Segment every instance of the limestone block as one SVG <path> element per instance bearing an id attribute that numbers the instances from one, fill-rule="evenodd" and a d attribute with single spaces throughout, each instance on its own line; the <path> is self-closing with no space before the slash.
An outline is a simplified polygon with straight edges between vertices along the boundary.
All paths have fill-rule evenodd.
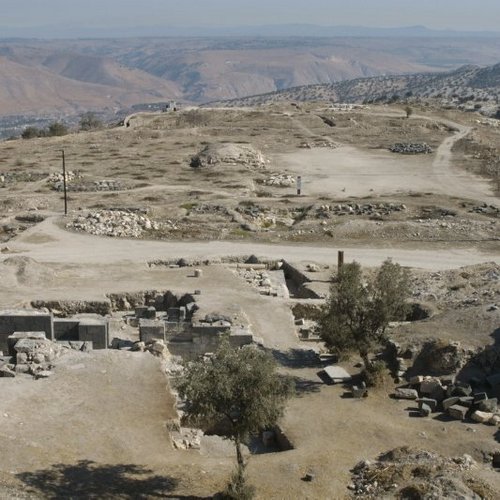
<path id="1" fill-rule="evenodd" d="M 415 389 L 403 388 L 397 388 L 393 396 L 397 399 L 401 399 L 416 400 L 418 397 L 418 393 Z"/>
<path id="2" fill-rule="evenodd" d="M 459 405 L 453 405 L 448 408 L 448 414 L 453 418 L 460 420 L 464 420 L 469 409 L 469 408 Z"/>
<path id="3" fill-rule="evenodd" d="M 491 413 L 484 412 L 477 410 L 471 415 L 471 419 L 479 423 L 488 423 L 494 415 Z"/>

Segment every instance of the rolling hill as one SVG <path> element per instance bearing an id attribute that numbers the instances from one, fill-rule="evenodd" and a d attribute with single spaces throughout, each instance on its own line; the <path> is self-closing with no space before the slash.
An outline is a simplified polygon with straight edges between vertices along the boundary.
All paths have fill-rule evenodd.
<path id="1" fill-rule="evenodd" d="M 443 73 L 421 73 L 409 75 L 381 76 L 369 78 L 362 78 L 330 84 L 302 86 L 265 94 L 227 101 L 224 105 L 235 106 L 242 106 L 259 105 L 282 101 L 307 101 L 322 100 L 347 103 L 361 103 L 381 101 L 387 102 L 410 98 L 427 98 L 440 99 L 445 103 L 488 103 L 493 108 L 497 107 L 500 96 L 500 63 L 492 66 L 482 68 L 477 66 L 465 66 L 451 72 Z"/>

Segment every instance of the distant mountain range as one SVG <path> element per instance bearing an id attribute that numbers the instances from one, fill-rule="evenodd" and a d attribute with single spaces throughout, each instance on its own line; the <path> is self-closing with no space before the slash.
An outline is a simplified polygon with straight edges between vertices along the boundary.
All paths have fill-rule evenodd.
<path id="1" fill-rule="evenodd" d="M 75 38 L 158 37 L 170 36 L 181 37 L 187 37 L 200 36 L 204 37 L 237 36 L 287 37 L 294 36 L 319 37 L 438 37 L 443 38 L 454 37 L 500 37 L 500 32 L 482 31 L 436 30 L 421 26 L 416 26 L 385 28 L 377 28 L 362 26 L 325 26 L 309 24 L 290 24 L 243 26 L 149 26 L 109 27 L 87 27 L 76 25 L 63 25 L 18 27 L 0 26 L 0 38 Z"/>
<path id="2" fill-rule="evenodd" d="M 41 115 L 76 115 L 90 109 L 112 115 L 118 110 L 128 109 L 137 104 L 161 103 L 171 100 L 196 104 L 270 93 L 310 85 L 333 85 L 339 95 L 366 95 L 365 90 L 358 90 L 365 84 L 340 84 L 344 81 L 368 77 L 381 77 L 376 87 L 399 87 L 402 76 L 388 81 L 387 75 L 399 75 L 441 73 L 471 64 L 486 66 L 498 63 L 500 51 L 500 37 L 456 37 L 438 38 L 402 36 L 392 29 L 392 36 L 353 37 L 281 36 L 193 37 L 42 40 L 0 40 L 0 116 Z M 428 32 L 424 27 L 402 29 L 406 34 Z M 300 24 L 293 29 L 297 34 L 302 25 L 303 33 L 318 28 Z M 384 30 L 374 30 L 381 35 Z"/>

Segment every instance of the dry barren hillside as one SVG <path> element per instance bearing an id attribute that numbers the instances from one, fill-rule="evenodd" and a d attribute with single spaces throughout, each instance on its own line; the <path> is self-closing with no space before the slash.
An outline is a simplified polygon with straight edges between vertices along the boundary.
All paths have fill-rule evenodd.
<path id="1" fill-rule="evenodd" d="M 125 67 L 110 59 L 93 56 L 88 56 L 67 52 L 53 52 L 27 48 L 22 50 L 3 50 L 0 59 L 0 115 L 26 114 L 30 113 L 79 112 L 91 109 L 113 109 L 131 106 L 139 102 L 144 103 L 175 98 L 181 96 L 176 85 L 139 70 Z"/>
<path id="2" fill-rule="evenodd" d="M 312 85 L 297 87 L 255 96 L 229 101 L 227 105 L 246 106 L 277 102 L 326 100 L 340 102 L 351 103 L 395 102 L 403 99 L 422 98 L 440 99 L 443 104 L 453 104 L 464 105 L 466 102 L 471 109 L 491 108 L 490 111 L 496 112 L 500 95 L 500 63 L 489 67 L 469 66 L 464 66 L 452 72 L 440 73 L 422 73 L 407 75 L 383 76 L 356 79 L 329 84 Z"/>
<path id="3" fill-rule="evenodd" d="M 271 92 L 304 85 L 329 84 L 364 77 L 446 71 L 467 64 L 489 65 L 498 62 L 500 39 L 496 38 L 399 38 L 395 36 L 383 38 L 341 37 L 328 38 L 314 37 L 233 37 L 204 38 L 136 38 L 88 40 L 0 40 L 0 81 L 2 88 L 0 103 L 0 116 L 31 113 L 44 113 L 48 110 L 70 112 L 92 109 L 97 111 L 153 102 L 162 102 L 174 99 L 195 103 L 230 99 Z"/>

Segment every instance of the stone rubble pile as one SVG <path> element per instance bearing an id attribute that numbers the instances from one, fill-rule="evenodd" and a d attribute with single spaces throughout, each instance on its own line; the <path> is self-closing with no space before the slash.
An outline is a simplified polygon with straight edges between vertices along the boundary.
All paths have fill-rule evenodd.
<path id="1" fill-rule="evenodd" d="M 277 173 L 273 174 L 266 179 L 264 179 L 262 183 L 267 186 L 282 187 L 290 187 L 295 186 L 296 182 L 296 178 L 292 176 L 287 174 L 282 174 Z"/>
<path id="2" fill-rule="evenodd" d="M 345 204 L 341 204 L 329 205 L 327 204 L 319 206 L 316 211 L 318 218 L 327 218 L 331 215 L 337 215 L 341 216 L 348 215 L 364 215 L 376 217 L 379 216 L 386 216 L 396 212 L 401 212 L 407 210 L 407 206 L 403 204 L 387 203 L 372 203 L 364 204 L 349 203 Z"/>
<path id="3" fill-rule="evenodd" d="M 58 172 L 53 172 L 55 173 L 51 173 L 47 179 L 47 183 L 51 185 L 52 188 L 58 190 L 62 190 L 63 188 L 64 178 L 63 174 Z M 78 179 L 81 179 L 81 174 L 77 171 L 66 171 L 66 181 L 67 187 L 72 182 Z M 62 187 L 59 189 L 58 186 Z"/>
<path id="4" fill-rule="evenodd" d="M 147 231 L 153 230 L 157 231 L 161 229 L 177 229 L 176 225 L 172 221 L 160 222 L 153 221 L 144 215 L 128 211 L 118 210 L 104 210 L 91 212 L 85 216 L 81 215 L 66 225 L 67 228 L 96 235 L 115 237 L 119 237 L 140 238 Z"/>
<path id="5" fill-rule="evenodd" d="M 83 182 L 75 183 L 71 183 L 67 184 L 67 191 L 76 192 L 88 192 L 111 191 L 116 191 L 128 189 L 121 181 L 117 180 L 98 180 L 96 181 Z M 64 185 L 62 181 L 59 181 L 52 184 L 53 189 L 60 192 L 64 190 Z"/>
<path id="6" fill-rule="evenodd" d="M 496 205 L 489 205 L 485 203 L 481 205 L 473 207 L 469 210 L 469 213 L 475 213 L 491 215 L 495 215 L 500 218 L 500 208 L 495 206 Z"/>
<path id="7" fill-rule="evenodd" d="M 212 167 L 218 165 L 242 165 L 248 167 L 259 168 L 263 168 L 269 163 L 261 152 L 249 145 L 228 143 L 221 144 L 209 144 L 201 151 L 196 155 L 191 158 L 190 166 L 193 168 L 203 168 Z"/>
<path id="8" fill-rule="evenodd" d="M 265 271 L 260 270 L 256 270 L 252 268 L 248 269 L 240 269 L 235 270 L 234 273 L 244 279 L 249 285 L 258 290 L 261 295 L 266 295 L 277 296 L 278 293 L 271 280 L 269 274 Z"/>
<path id="9" fill-rule="evenodd" d="M 0 174 L 0 186 L 4 187 L 8 184 L 12 184 L 18 182 L 34 182 L 39 181 L 47 177 L 48 173 L 36 172 L 4 172 Z"/>
<path id="10" fill-rule="evenodd" d="M 204 435 L 203 431 L 199 429 L 191 428 L 183 428 L 183 427 L 178 430 L 174 430 L 170 432 L 171 436 L 172 443 L 174 448 L 178 450 L 187 450 L 192 449 L 199 450 L 201 446 L 201 440 Z"/>
<path id="11" fill-rule="evenodd" d="M 500 413 L 497 398 L 488 398 L 487 393 L 474 390 L 470 384 L 463 382 L 455 381 L 454 377 L 443 377 L 415 376 L 410 379 L 408 386 L 397 388 L 393 396 L 396 399 L 413 400 L 419 405 L 415 411 L 423 417 L 429 417 L 432 413 L 441 412 L 445 413 L 451 418 L 463 421 L 467 419 L 480 423 L 496 426 L 500 426 Z"/>
<path id="12" fill-rule="evenodd" d="M 428 144 L 424 143 L 397 143 L 392 146 L 388 149 L 393 153 L 406 154 L 428 154 L 432 153 L 432 148 Z"/>
<path id="13" fill-rule="evenodd" d="M 336 149 L 341 146 L 333 141 L 323 140 L 316 140 L 313 142 L 304 142 L 300 143 L 299 148 L 304 149 L 323 148 L 327 148 Z"/>
<path id="14" fill-rule="evenodd" d="M 14 377 L 19 374 L 26 374 L 31 375 L 36 378 L 48 378 L 52 373 L 53 363 L 64 351 L 66 346 L 48 340 L 43 332 L 20 332 L 9 336 L 9 342 L 15 353 L 15 355 L 10 362 L 2 363 L 0 360 L 0 377 Z"/>
<path id="15" fill-rule="evenodd" d="M 352 497 L 369 499 L 382 498 L 479 498 L 469 486 L 471 473 L 477 465 L 473 458 L 468 455 L 451 458 L 441 456 L 433 452 L 404 447 L 395 449 L 383 454 L 375 461 L 364 460 L 358 463 L 352 470 L 352 481 L 348 486 Z M 490 487 L 475 477 L 473 484 L 481 484 L 483 491 L 494 493 Z"/>

